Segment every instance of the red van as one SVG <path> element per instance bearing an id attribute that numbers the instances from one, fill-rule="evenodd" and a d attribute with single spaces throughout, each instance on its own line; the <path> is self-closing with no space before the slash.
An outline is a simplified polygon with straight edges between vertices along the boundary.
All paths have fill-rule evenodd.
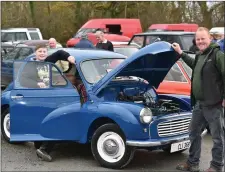
<path id="1" fill-rule="evenodd" d="M 192 32 L 196 32 L 198 27 L 198 25 L 196 24 L 181 23 L 179 24 L 152 24 L 148 29 L 148 31 L 177 31 Z"/>
<path id="2" fill-rule="evenodd" d="M 89 40 L 91 40 L 95 45 L 95 41 L 92 35 L 97 29 L 101 29 L 105 34 L 106 32 L 105 38 L 111 41 L 119 41 L 119 40 L 124 42 L 129 41 L 128 38 L 131 38 L 134 34 L 143 32 L 142 31 L 142 29 L 141 24 L 139 19 L 134 19 L 114 18 L 116 19 L 109 18 L 106 18 L 102 19 L 92 19 L 85 23 L 78 31 L 74 36 L 74 37 L 67 41 L 67 47 L 71 47 L 75 45 L 80 39 L 81 35 L 86 34 L 90 37 Z"/>

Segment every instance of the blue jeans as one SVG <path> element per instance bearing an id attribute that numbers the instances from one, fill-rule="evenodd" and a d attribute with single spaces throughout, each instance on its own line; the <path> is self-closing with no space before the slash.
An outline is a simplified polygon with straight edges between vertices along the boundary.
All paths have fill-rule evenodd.
<path id="1" fill-rule="evenodd" d="M 199 165 L 201 150 L 201 133 L 204 128 L 208 123 L 210 129 L 213 142 L 212 155 L 212 160 L 210 164 L 210 167 L 212 167 L 218 170 L 222 170 L 222 169 L 224 165 L 224 114 L 222 104 L 214 107 L 208 107 L 203 105 L 205 104 L 198 101 L 195 106 L 193 110 L 192 120 L 191 121 L 189 127 L 189 137 L 191 142 L 191 146 L 189 150 L 189 157 L 187 163 L 190 165 Z"/>

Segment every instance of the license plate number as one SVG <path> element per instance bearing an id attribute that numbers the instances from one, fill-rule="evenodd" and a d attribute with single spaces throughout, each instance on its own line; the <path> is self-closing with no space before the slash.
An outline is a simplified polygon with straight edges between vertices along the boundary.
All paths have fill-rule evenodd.
<path id="1" fill-rule="evenodd" d="M 190 140 L 186 140 L 186 141 L 179 142 L 171 144 L 171 147 L 170 151 L 171 153 L 186 149 L 188 149 L 190 146 Z"/>

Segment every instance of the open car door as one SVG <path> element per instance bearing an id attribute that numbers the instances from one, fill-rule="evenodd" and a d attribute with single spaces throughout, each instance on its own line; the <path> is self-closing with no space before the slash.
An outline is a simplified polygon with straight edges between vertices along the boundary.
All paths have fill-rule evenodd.
<path id="1" fill-rule="evenodd" d="M 22 61 L 18 62 L 14 62 L 14 78 L 13 89 L 11 90 L 10 111 L 10 141 L 27 141 L 50 140 L 69 140 L 76 139 L 76 127 L 73 123 L 77 111 L 79 113 L 81 106 L 80 101 L 80 97 L 77 91 L 69 81 L 64 77 L 62 73 L 54 64 L 35 61 Z M 70 109 L 70 111 L 64 114 L 64 111 Z"/>

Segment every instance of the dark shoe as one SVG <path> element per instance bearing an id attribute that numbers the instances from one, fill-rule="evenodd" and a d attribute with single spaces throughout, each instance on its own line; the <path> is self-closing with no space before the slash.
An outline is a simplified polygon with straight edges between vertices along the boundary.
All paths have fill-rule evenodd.
<path id="1" fill-rule="evenodd" d="M 204 171 L 207 172 L 222 172 L 222 170 L 216 170 L 215 168 L 211 167 L 206 170 Z"/>
<path id="2" fill-rule="evenodd" d="M 177 170 L 186 171 L 195 172 L 199 172 L 200 170 L 199 171 L 199 166 L 198 165 L 194 165 L 192 166 L 187 163 L 180 163 L 182 164 L 178 164 L 176 167 Z"/>
<path id="3" fill-rule="evenodd" d="M 36 153 L 38 157 L 45 161 L 51 162 L 52 161 L 52 157 L 45 151 L 40 149 L 37 149 Z"/>

